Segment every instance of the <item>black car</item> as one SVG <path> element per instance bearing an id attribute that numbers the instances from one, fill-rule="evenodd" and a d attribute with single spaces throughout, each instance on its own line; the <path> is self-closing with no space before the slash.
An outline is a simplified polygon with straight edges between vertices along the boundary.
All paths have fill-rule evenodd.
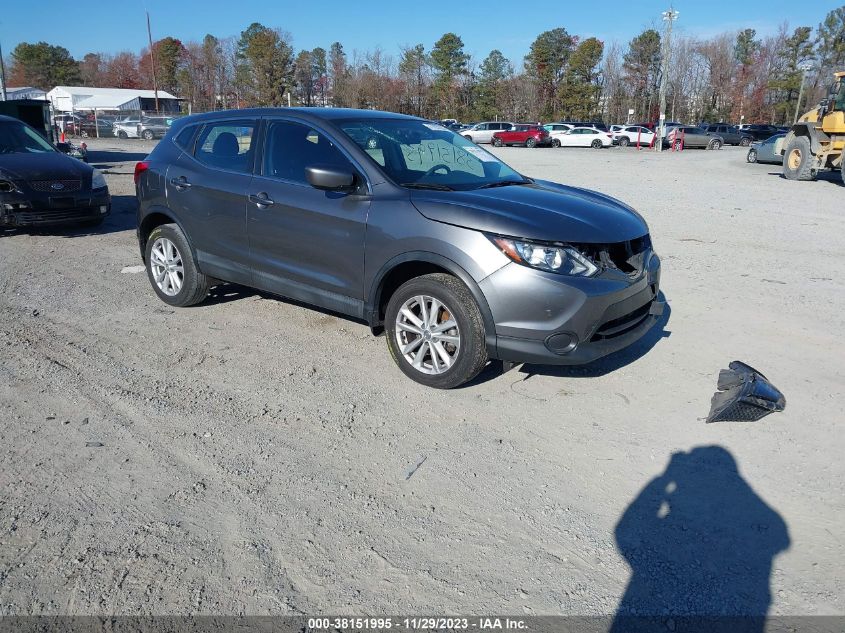
<path id="1" fill-rule="evenodd" d="M 723 138 L 726 144 L 731 145 L 737 145 L 745 147 L 750 145 L 755 139 L 749 132 L 739 130 L 736 126 L 723 123 L 715 124 L 704 124 L 700 126 L 703 130 L 719 136 Z"/>
<path id="2" fill-rule="evenodd" d="M 80 160 L 63 154 L 29 126 L 15 118 L 0 115 L 0 228 L 76 223 L 99 224 L 110 213 L 110 194 L 103 174 Z"/>
<path id="3" fill-rule="evenodd" d="M 764 124 L 753 124 L 743 129 L 743 133 L 746 133 L 752 136 L 754 140 L 765 140 L 776 134 L 782 133 L 776 126 Z"/>

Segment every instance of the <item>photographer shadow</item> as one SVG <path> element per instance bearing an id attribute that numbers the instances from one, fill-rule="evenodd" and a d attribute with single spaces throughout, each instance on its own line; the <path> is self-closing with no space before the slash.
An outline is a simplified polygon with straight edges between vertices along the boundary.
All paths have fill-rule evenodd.
<path id="1" fill-rule="evenodd" d="M 650 481 L 626 510 L 615 528 L 616 545 L 631 567 L 632 575 L 617 610 L 611 630 L 615 633 L 672 629 L 679 631 L 733 631 L 762 633 L 771 601 L 770 578 L 773 558 L 791 545 L 787 527 L 783 519 L 758 496 L 739 473 L 733 456 L 721 446 L 703 446 L 686 453 L 674 453 L 664 473 Z"/>

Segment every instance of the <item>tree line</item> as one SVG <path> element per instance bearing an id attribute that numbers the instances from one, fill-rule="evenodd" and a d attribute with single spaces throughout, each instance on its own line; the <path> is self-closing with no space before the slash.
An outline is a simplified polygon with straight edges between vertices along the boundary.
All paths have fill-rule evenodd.
<path id="1" fill-rule="evenodd" d="M 526 121 L 568 119 L 625 122 L 631 109 L 635 120 L 654 120 L 658 114 L 663 47 L 661 32 L 649 27 L 626 44 L 576 36 L 561 27 L 539 33 L 518 68 L 496 48 L 480 61 L 468 54 L 459 35 L 447 32 L 428 49 L 423 43 L 401 47 L 395 55 L 380 49 L 348 52 L 339 41 L 327 47 L 296 51 L 289 33 L 254 22 L 238 36 L 222 38 L 209 34 L 197 43 L 168 36 L 154 42 L 151 51 L 88 54 L 76 61 L 65 48 L 43 42 L 18 44 L 9 58 L 9 85 L 38 87 L 47 90 L 56 85 L 84 85 L 97 87 L 152 88 L 154 71 L 158 87 L 184 99 L 185 108 L 193 112 L 236 107 L 293 105 L 371 108 L 413 114 L 433 119 L 454 118 L 464 121 L 494 119 Z M 753 28 L 704 38 L 676 34 L 671 40 L 671 59 L 667 79 L 667 118 L 678 122 L 718 121 L 790 124 L 797 106 L 803 112 L 825 95 L 834 70 L 845 70 L 845 6 L 831 11 L 820 25 L 791 28 L 784 23 L 773 36 L 760 37 Z M 805 100 L 797 104 L 803 79 Z"/>

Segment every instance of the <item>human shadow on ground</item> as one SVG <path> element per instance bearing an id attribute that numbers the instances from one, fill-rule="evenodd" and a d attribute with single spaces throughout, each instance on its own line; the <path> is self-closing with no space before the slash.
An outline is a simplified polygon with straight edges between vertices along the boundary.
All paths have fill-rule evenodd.
<path id="1" fill-rule="evenodd" d="M 739 473 L 733 455 L 721 446 L 703 446 L 673 454 L 664 472 L 647 484 L 623 514 L 615 529 L 617 547 L 631 567 L 631 576 L 614 618 L 610 633 L 625 633 L 656 630 L 761 633 L 765 630 L 766 616 L 771 601 L 770 578 L 773 558 L 791 545 L 787 527 L 783 519 L 759 497 Z"/>

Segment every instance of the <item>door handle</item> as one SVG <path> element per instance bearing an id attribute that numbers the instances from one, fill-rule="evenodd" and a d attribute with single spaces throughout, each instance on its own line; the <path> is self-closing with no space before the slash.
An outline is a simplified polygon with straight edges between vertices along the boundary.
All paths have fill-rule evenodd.
<path id="1" fill-rule="evenodd" d="M 170 182 L 177 190 L 183 190 L 191 187 L 191 185 L 184 176 L 179 176 L 181 177 L 171 179 Z"/>
<path id="2" fill-rule="evenodd" d="M 273 205 L 275 201 L 271 199 L 267 193 L 262 192 L 257 194 L 249 194 L 248 199 L 258 207 L 263 209 Z"/>

